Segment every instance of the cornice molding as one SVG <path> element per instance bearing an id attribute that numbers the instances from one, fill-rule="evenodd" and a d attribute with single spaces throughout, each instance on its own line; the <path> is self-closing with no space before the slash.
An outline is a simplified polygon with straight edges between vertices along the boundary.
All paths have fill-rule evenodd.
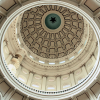
<path id="1" fill-rule="evenodd" d="M 6 77 L 10 84 L 18 90 L 22 92 L 23 94 L 27 95 L 28 92 L 30 98 L 31 97 L 35 98 L 34 97 L 36 98 L 39 97 L 39 99 L 47 99 L 45 98 L 59 99 L 72 97 L 83 91 L 90 86 L 92 82 L 93 83 L 95 79 L 98 75 L 100 71 L 99 68 L 100 70 L 100 64 L 99 59 L 100 53 L 98 52 L 98 55 L 96 63 L 91 72 L 84 81 L 74 87 L 71 88 L 66 91 L 53 92 L 56 94 L 49 93 L 51 94 L 48 95 L 49 92 L 40 92 L 39 90 L 35 90 L 31 88 L 30 88 L 19 81 L 9 72 L 6 66 L 5 60 L 4 59 L 3 50 L 1 49 L 1 55 L 2 55 L 0 59 L 1 61 L 1 70 L 3 74 Z M 38 6 L 44 4 L 53 4 L 60 5 L 66 7 L 66 6 L 71 9 L 75 11 L 76 11 L 87 19 L 91 25 L 97 37 L 98 41 L 98 46 L 99 50 L 98 51 L 100 51 L 100 46 L 99 41 L 100 37 L 99 35 L 100 31 L 97 25 L 93 19 L 94 18 L 92 18 L 85 12 L 81 9 L 71 4 L 64 2 L 60 1 L 56 2 L 43 2 L 39 1 L 37 2 L 33 2 L 35 3 L 28 4 L 20 8 L 15 11 L 15 8 L 12 13 L 12 15 L 10 11 L 10 15 L 11 14 L 7 19 L 6 21 L 3 21 L 1 31 L 1 36 L 0 41 L 2 41 L 1 44 L 1 48 L 3 47 L 3 38 L 2 38 L 4 35 L 6 29 L 9 25 L 12 19 L 16 17 L 16 15 L 17 15 L 26 10 L 27 9 L 29 9 L 33 7 L 34 6 Z"/>

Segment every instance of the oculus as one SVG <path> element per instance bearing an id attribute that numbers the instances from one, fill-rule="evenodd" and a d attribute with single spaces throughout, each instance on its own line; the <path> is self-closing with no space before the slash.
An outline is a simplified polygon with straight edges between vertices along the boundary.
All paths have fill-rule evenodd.
<path id="1" fill-rule="evenodd" d="M 46 26 L 50 29 L 56 29 L 61 25 L 61 21 L 60 17 L 56 14 L 52 13 L 53 14 L 50 14 L 46 17 L 45 22 Z"/>

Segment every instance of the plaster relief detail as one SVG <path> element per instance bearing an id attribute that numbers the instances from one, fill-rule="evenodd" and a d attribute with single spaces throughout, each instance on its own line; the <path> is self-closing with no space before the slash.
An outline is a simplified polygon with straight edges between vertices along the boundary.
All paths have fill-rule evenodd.
<path id="1" fill-rule="evenodd" d="M 39 6 L 26 11 L 27 12 L 24 12 L 21 22 L 21 35 L 24 42 L 29 49 L 34 53 L 39 56 L 44 57 L 42 58 L 54 59 L 63 57 L 68 55 L 74 51 L 79 45 L 81 42 L 82 37 L 84 32 L 84 22 L 83 17 L 78 14 L 75 12 L 67 8 L 59 6 L 53 5 L 46 5 L 42 6 Z M 43 17 L 47 15 L 48 12 L 52 13 L 56 13 L 61 19 L 61 24 L 58 28 L 53 30 L 51 29 L 47 29 L 47 27 L 41 23 L 43 22 Z"/>

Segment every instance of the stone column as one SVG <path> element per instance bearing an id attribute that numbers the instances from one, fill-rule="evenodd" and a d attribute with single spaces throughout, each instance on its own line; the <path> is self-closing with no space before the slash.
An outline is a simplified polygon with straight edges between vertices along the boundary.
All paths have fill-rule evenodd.
<path id="1" fill-rule="evenodd" d="M 85 78 L 88 74 L 84 65 L 82 68 L 82 71 L 85 76 Z"/>
<path id="2" fill-rule="evenodd" d="M 6 41 L 3 41 L 3 49 L 5 60 L 8 56 L 8 54 L 5 54 L 5 48 L 7 47 L 8 49 Z"/>
<path id="3" fill-rule="evenodd" d="M 46 89 L 46 77 L 43 77 L 42 84 L 42 90 L 45 91 Z"/>
<path id="4" fill-rule="evenodd" d="M 56 79 L 57 85 L 57 91 L 60 91 L 61 83 L 60 85 L 61 82 L 60 77 L 57 77 L 57 81 Z"/>
<path id="5" fill-rule="evenodd" d="M 22 69 L 21 66 L 20 66 L 17 71 L 15 75 L 17 78 L 20 73 Z"/>
<path id="6" fill-rule="evenodd" d="M 27 83 L 27 84 L 25 85 L 30 86 L 32 81 L 33 75 L 33 73 L 30 73 L 28 78 Z"/>
<path id="7" fill-rule="evenodd" d="M 12 55 L 11 54 L 6 58 L 6 62 L 8 65 L 11 59 L 12 59 Z"/>
<path id="8" fill-rule="evenodd" d="M 5 60 L 9 55 L 9 49 L 8 52 L 4 52 L 6 51 L 4 50 L 9 48 L 6 46 L 4 46 L 3 49 Z"/>
<path id="9" fill-rule="evenodd" d="M 96 60 L 94 56 L 91 57 L 91 58 L 93 62 L 94 64 Z"/>
<path id="10" fill-rule="evenodd" d="M 72 72 L 70 75 L 70 79 L 72 86 L 75 86 L 75 82 L 74 75 Z"/>

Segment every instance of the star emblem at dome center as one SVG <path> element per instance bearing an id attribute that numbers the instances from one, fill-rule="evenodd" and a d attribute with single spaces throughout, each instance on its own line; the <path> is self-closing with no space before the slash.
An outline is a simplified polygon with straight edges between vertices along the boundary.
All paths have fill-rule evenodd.
<path id="1" fill-rule="evenodd" d="M 56 18 L 55 17 L 51 17 L 51 20 L 49 20 L 53 23 L 55 23 L 56 22 Z"/>

